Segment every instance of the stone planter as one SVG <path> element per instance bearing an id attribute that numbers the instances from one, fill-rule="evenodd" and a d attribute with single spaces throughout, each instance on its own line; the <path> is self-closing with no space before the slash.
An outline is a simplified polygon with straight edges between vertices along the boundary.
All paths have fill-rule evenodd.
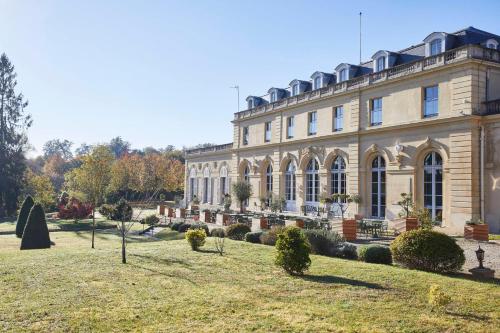
<path id="1" fill-rule="evenodd" d="M 197 205 L 191 205 L 190 209 L 193 210 L 199 210 L 199 206 Z"/>
<path id="2" fill-rule="evenodd" d="M 216 224 L 222 226 L 224 226 L 228 224 L 230 218 L 229 214 L 225 213 L 217 213 L 216 218 Z"/>
<path id="3" fill-rule="evenodd" d="M 405 231 L 415 230 L 418 229 L 418 219 L 414 217 L 407 217 L 405 220 Z"/>
<path id="4" fill-rule="evenodd" d="M 157 214 L 160 215 L 165 215 L 165 206 L 164 204 L 160 204 L 159 206 L 158 204 L 157 210 Z"/>
<path id="5" fill-rule="evenodd" d="M 267 218 L 263 217 L 262 217 L 258 220 L 260 220 L 260 227 L 261 231 L 263 229 L 268 229 L 269 225 L 268 227 L 268 222 Z"/>
<path id="6" fill-rule="evenodd" d="M 169 218 L 175 217 L 175 213 L 173 208 L 167 208 L 167 217 L 171 217 Z"/>
<path id="7" fill-rule="evenodd" d="M 177 208 L 176 211 L 176 217 L 179 218 L 185 218 L 186 216 L 186 209 L 184 208 Z"/>
<path id="8" fill-rule="evenodd" d="M 303 229 L 305 225 L 305 223 L 303 219 L 296 219 L 295 222 L 295 226 Z"/>
<path id="9" fill-rule="evenodd" d="M 357 239 L 357 224 L 355 219 L 344 219 L 342 223 L 342 229 L 343 237 L 348 241 L 353 241 Z"/>
<path id="10" fill-rule="evenodd" d="M 259 217 L 255 218 L 255 217 L 251 219 L 252 224 L 251 227 L 251 231 L 258 231 L 267 229 L 267 219 L 263 217 Z"/>
<path id="11" fill-rule="evenodd" d="M 211 212 L 209 211 L 205 211 L 200 214 L 200 220 L 202 220 L 202 222 L 207 223 L 211 223 Z"/>
<path id="12" fill-rule="evenodd" d="M 481 241 L 488 241 L 489 239 L 489 229 L 488 224 L 477 224 L 475 225 L 465 225 L 464 230 L 464 235 L 465 239 L 469 239 Z"/>

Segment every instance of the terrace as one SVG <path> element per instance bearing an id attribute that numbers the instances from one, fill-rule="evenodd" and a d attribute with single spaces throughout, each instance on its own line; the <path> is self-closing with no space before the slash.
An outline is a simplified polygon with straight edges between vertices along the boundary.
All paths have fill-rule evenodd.
<path id="1" fill-rule="evenodd" d="M 189 149 L 185 151 L 186 156 L 197 155 L 205 153 L 216 152 L 230 150 L 233 148 L 233 143 L 226 143 L 228 144 L 217 145 L 206 147 L 201 148 Z"/>

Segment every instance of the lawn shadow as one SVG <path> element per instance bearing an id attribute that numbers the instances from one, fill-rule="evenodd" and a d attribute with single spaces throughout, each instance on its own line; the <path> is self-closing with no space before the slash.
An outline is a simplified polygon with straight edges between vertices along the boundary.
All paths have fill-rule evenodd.
<path id="1" fill-rule="evenodd" d="M 217 250 L 209 249 L 203 249 L 199 248 L 201 249 L 196 250 L 196 252 L 207 253 L 211 253 L 220 254 Z"/>
<path id="2" fill-rule="evenodd" d="M 481 279 L 473 277 L 472 274 L 468 274 L 463 272 L 458 272 L 454 273 L 444 274 L 439 274 L 451 278 L 462 279 L 477 282 L 483 283 L 500 285 L 500 279 L 495 277 L 496 278 L 486 279 Z"/>
<path id="3" fill-rule="evenodd" d="M 468 320 L 480 322 L 485 321 L 490 322 L 491 320 L 489 317 L 485 316 L 478 315 L 472 314 L 468 314 L 455 312 L 449 311 L 445 311 L 446 314 L 453 316 L 459 317 L 463 319 Z"/>
<path id="4" fill-rule="evenodd" d="M 143 260 L 147 260 L 163 264 L 171 265 L 172 264 L 177 264 L 185 267 L 186 268 L 190 268 L 192 265 L 188 262 L 182 259 L 172 258 L 162 258 L 154 256 L 150 256 L 141 254 L 137 254 L 131 253 L 130 256 L 133 256 L 139 258 Z"/>
<path id="5" fill-rule="evenodd" d="M 369 288 L 370 289 L 385 290 L 388 289 L 378 284 L 363 281 L 336 276 L 328 275 L 305 275 L 301 277 L 302 279 L 313 282 L 327 284 L 344 284 L 354 286 Z"/>
<path id="6" fill-rule="evenodd" d="M 130 262 L 127 264 L 136 268 L 148 271 L 154 274 L 161 275 L 167 277 L 185 280 L 186 281 L 196 286 L 197 285 L 195 282 L 188 278 L 179 274 L 169 274 L 165 272 L 151 268 L 139 265 L 140 264 L 130 263 Z"/>

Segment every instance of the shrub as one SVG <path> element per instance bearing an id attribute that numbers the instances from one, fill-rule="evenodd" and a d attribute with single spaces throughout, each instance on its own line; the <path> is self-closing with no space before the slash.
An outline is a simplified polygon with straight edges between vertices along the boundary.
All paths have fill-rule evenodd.
<path id="1" fill-rule="evenodd" d="M 358 259 L 370 263 L 383 264 L 392 265 L 392 255 L 390 250 L 388 247 L 379 245 L 370 245 L 366 246 L 361 246 L 358 250 Z"/>
<path id="2" fill-rule="evenodd" d="M 345 259 L 355 260 L 358 258 L 356 245 L 355 246 L 351 244 L 344 243 L 343 245 L 335 249 L 333 254 L 331 254 L 335 257 L 337 257 Z"/>
<path id="3" fill-rule="evenodd" d="M 29 195 L 28 195 L 23 202 L 19 213 L 16 225 L 16 237 L 21 238 L 23 234 L 24 230 L 30 211 L 34 204 L 34 202 L 33 198 Z"/>
<path id="4" fill-rule="evenodd" d="M 407 267 L 421 270 L 437 272 L 453 272 L 461 269 L 465 261 L 463 250 L 458 246 L 453 238 L 442 233 L 430 230 L 419 229 L 421 230 L 414 230 L 403 233 L 396 238 L 391 245 L 391 250 L 395 261 Z"/>
<path id="5" fill-rule="evenodd" d="M 179 228 L 184 224 L 186 223 L 179 221 L 176 222 L 172 223 L 171 227 L 170 228 L 175 231 L 179 231 Z"/>
<path id="6" fill-rule="evenodd" d="M 284 227 L 278 226 L 273 226 L 269 231 L 263 232 L 260 238 L 261 243 L 265 245 L 275 246 L 277 239 L 279 234 L 283 231 Z"/>
<path id="7" fill-rule="evenodd" d="M 430 288 L 429 293 L 429 304 L 434 308 L 444 307 L 450 303 L 451 301 L 451 297 L 442 291 L 440 286 L 436 284 L 432 284 Z"/>
<path id="8" fill-rule="evenodd" d="M 200 229 L 204 230 L 206 235 L 208 236 L 210 234 L 208 226 L 204 223 L 192 223 L 194 224 L 190 224 L 189 229 Z"/>
<path id="9" fill-rule="evenodd" d="M 116 205 L 114 207 L 112 212 L 111 217 L 112 220 L 121 221 L 129 221 L 132 219 L 133 211 L 132 207 L 130 206 L 126 200 L 122 199 L 120 199 Z"/>
<path id="10" fill-rule="evenodd" d="M 226 233 L 227 237 L 234 240 L 243 240 L 245 236 L 246 233 L 251 232 L 251 230 L 249 226 L 245 224 L 241 223 L 236 223 L 231 225 L 227 228 Z"/>
<path id="11" fill-rule="evenodd" d="M 210 234 L 211 237 L 215 237 L 224 238 L 225 236 L 225 232 L 223 228 L 213 228 Z"/>
<path id="12" fill-rule="evenodd" d="M 261 243 L 260 238 L 263 232 L 262 231 L 258 231 L 256 232 L 249 232 L 245 234 L 245 236 L 244 240 L 247 242 L 260 244 Z"/>
<path id="13" fill-rule="evenodd" d="M 107 219 L 111 219 L 112 211 L 113 213 L 114 206 L 109 204 L 104 204 L 99 207 L 98 212 Z"/>
<path id="14" fill-rule="evenodd" d="M 277 255 L 275 261 L 276 265 L 280 266 L 288 273 L 294 275 L 302 275 L 304 271 L 308 269 L 311 263 L 309 256 L 311 249 L 306 237 L 300 228 L 296 227 L 286 227 L 282 232 L 278 234 L 278 238 L 276 244 Z"/>
<path id="15" fill-rule="evenodd" d="M 190 229 L 186 231 L 185 237 L 188 242 L 191 246 L 192 250 L 196 251 L 197 250 L 202 246 L 205 244 L 206 234 L 204 230 L 202 229 Z"/>
<path id="16" fill-rule="evenodd" d="M 232 189 L 235 196 L 240 203 L 240 211 L 243 212 L 244 208 L 244 202 L 248 199 L 249 199 L 252 194 L 252 187 L 248 182 L 241 180 L 233 184 L 233 188 Z"/>
<path id="17" fill-rule="evenodd" d="M 50 248 L 51 244 L 49 233 L 45 217 L 45 214 L 42 205 L 37 202 L 31 209 L 26 224 L 22 238 L 20 250 L 31 249 L 39 249 Z"/>
<path id="18" fill-rule="evenodd" d="M 154 214 L 152 214 L 144 218 L 144 223 L 150 225 L 148 226 L 153 226 L 159 223 L 160 219 Z"/>
<path id="19" fill-rule="evenodd" d="M 191 228 L 191 224 L 189 223 L 184 223 L 180 225 L 178 229 L 178 232 L 184 233 L 185 232 Z"/>
<path id="20" fill-rule="evenodd" d="M 63 199 L 62 203 L 58 207 L 58 218 L 63 219 L 75 219 L 75 220 L 88 218 L 91 215 L 93 207 L 90 203 L 84 203 L 76 198 L 72 197 L 65 205 Z"/>
<path id="21" fill-rule="evenodd" d="M 312 253 L 316 254 L 329 256 L 334 254 L 336 248 L 337 248 L 343 243 L 343 239 L 338 233 L 331 231 L 323 229 L 312 229 L 303 231 L 308 240 L 311 246 Z"/>

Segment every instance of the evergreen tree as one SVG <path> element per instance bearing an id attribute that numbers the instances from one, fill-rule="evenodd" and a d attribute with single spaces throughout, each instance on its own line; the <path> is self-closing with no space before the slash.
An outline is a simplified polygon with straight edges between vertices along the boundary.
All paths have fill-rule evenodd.
<path id="1" fill-rule="evenodd" d="M 23 234 L 24 230 L 30 211 L 34 204 L 34 202 L 33 198 L 29 195 L 28 195 L 23 202 L 20 210 L 16 225 L 16 237 L 21 238 Z"/>
<path id="2" fill-rule="evenodd" d="M 17 201 L 21 191 L 23 183 L 23 176 L 26 167 L 24 153 L 27 147 L 26 129 L 30 127 L 32 122 L 30 115 L 26 114 L 24 110 L 28 104 L 24 99 L 23 94 L 16 94 L 15 89 L 17 84 L 16 77 L 13 66 L 6 55 L 2 54 L 0 57 L 0 217 L 14 214 L 17 208 Z"/>
<path id="3" fill-rule="evenodd" d="M 45 213 L 41 204 L 37 203 L 32 207 L 29 215 L 24 231 L 21 243 L 21 250 L 30 249 L 39 249 L 50 248 L 51 244 L 49 233 L 45 217 Z"/>

